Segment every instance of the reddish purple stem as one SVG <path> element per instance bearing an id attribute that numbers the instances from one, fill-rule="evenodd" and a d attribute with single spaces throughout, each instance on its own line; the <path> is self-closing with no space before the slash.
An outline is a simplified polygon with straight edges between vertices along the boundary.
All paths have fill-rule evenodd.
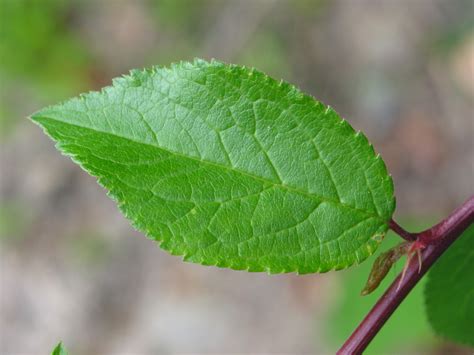
<path id="1" fill-rule="evenodd" d="M 416 258 L 413 258 L 409 265 L 404 278 L 400 282 L 401 274 L 398 276 L 353 333 L 343 345 L 337 353 L 338 355 L 347 354 L 361 354 L 380 330 L 385 323 L 413 288 L 433 264 L 462 233 L 466 229 L 474 222 L 474 195 L 445 219 L 436 225 L 420 233 L 410 233 L 406 231 L 393 221 L 390 222 L 390 228 L 399 234 L 406 240 L 418 240 L 426 246 L 422 253 L 422 264 L 420 272 Z"/>
<path id="2" fill-rule="evenodd" d="M 400 226 L 392 219 L 391 219 L 389 223 L 389 228 L 395 232 L 399 235 L 404 239 L 408 241 L 414 241 L 416 238 L 417 237 L 413 234 L 407 231 Z"/>

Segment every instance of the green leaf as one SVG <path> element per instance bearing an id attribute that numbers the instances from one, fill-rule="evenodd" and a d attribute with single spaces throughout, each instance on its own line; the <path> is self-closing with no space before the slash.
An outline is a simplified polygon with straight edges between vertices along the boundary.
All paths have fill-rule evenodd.
<path id="1" fill-rule="evenodd" d="M 425 289 L 426 312 L 430 323 L 437 334 L 453 341 L 474 346 L 474 224 L 471 225 L 451 247 L 442 256 L 436 263 L 428 274 L 428 280 Z"/>
<path id="2" fill-rule="evenodd" d="M 68 355 L 68 353 L 66 349 L 63 346 L 62 342 L 59 342 L 52 352 L 51 355 Z"/>
<path id="3" fill-rule="evenodd" d="M 253 69 L 220 63 L 197 60 L 193 63 L 179 63 L 170 67 L 134 71 L 128 76 L 114 80 L 113 86 L 39 111 L 31 117 L 57 142 L 58 149 L 70 156 L 104 186 L 136 228 L 160 243 L 161 247 L 191 262 L 254 271 L 311 273 L 344 268 L 361 261 L 373 253 L 385 234 L 395 206 L 392 181 L 380 156 L 376 154 L 364 135 L 357 132 L 333 110 L 286 83 L 276 81 Z"/>

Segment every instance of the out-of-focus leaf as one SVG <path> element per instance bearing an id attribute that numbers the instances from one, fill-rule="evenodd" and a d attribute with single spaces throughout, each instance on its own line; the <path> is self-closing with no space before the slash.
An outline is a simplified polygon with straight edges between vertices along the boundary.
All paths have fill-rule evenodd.
<path id="1" fill-rule="evenodd" d="M 425 290 L 426 312 L 431 325 L 437 334 L 453 341 L 474 346 L 474 224 L 472 224 L 446 252 L 440 258 L 429 272 Z"/>
<path id="2" fill-rule="evenodd" d="M 63 342 L 59 342 L 52 352 L 51 355 L 68 355 L 68 354 L 67 350 L 64 347 L 62 343 Z"/>

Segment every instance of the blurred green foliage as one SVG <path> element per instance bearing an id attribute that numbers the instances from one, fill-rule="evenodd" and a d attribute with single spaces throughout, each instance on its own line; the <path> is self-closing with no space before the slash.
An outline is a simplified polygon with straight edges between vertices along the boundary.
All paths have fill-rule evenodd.
<path id="1" fill-rule="evenodd" d="M 425 297 L 427 316 L 433 329 L 438 335 L 454 342 L 474 347 L 474 275 L 473 271 L 474 259 L 474 224 L 471 224 L 464 232 L 434 265 L 428 273 Z"/>
<path id="2" fill-rule="evenodd" d="M 445 57 L 451 55 L 457 48 L 460 45 L 474 33 L 474 16 L 473 16 L 452 25 L 452 27 L 445 31 L 440 33 L 434 37 L 433 50 L 436 54 L 440 54 Z M 474 5 L 473 8 L 474 11 Z"/>
<path id="3" fill-rule="evenodd" d="M 94 268 L 99 264 L 107 262 L 110 250 L 105 237 L 98 232 L 90 231 L 82 231 L 78 234 L 74 234 L 69 237 L 70 242 L 68 245 L 71 258 L 81 266 L 91 267 Z"/>
<path id="4" fill-rule="evenodd" d="M 39 86 L 43 95 L 55 95 L 59 89 L 62 92 L 84 83 L 84 69 L 88 63 L 88 55 L 75 34 L 70 30 L 71 14 L 71 3 L 63 0 L 35 0 L 23 1 L 7 0 L 1 3 L 0 52 L 2 59 L 0 68 L 2 77 L 26 80 Z"/>
<path id="5" fill-rule="evenodd" d="M 213 0 L 203 0 L 199 1 L 193 0 L 163 0 L 159 1 L 151 1 L 150 4 L 152 11 L 158 22 L 169 29 L 187 33 L 194 37 L 200 33 L 199 28 L 203 18 L 207 17 L 210 7 L 217 1 Z"/>
<path id="6" fill-rule="evenodd" d="M 32 221 L 32 211 L 21 206 L 17 203 L 3 201 L 0 205 L 0 243 L 18 242 L 22 240 L 26 237 L 25 232 L 30 226 Z"/>
<path id="7" fill-rule="evenodd" d="M 251 39 L 248 45 L 239 57 L 238 63 L 251 67 L 255 67 L 271 76 L 283 78 L 289 77 L 291 72 L 285 53 L 285 49 L 283 45 L 283 41 L 279 38 L 275 32 L 262 32 L 264 33 L 259 33 Z"/>
<path id="8" fill-rule="evenodd" d="M 76 3 L 75 1 L 54 0 L 2 0 L 0 6 L 0 78 L 1 82 L 0 93 L 0 131 L 2 136 L 9 132 L 14 123 L 18 121 L 18 116 L 26 114 L 17 107 L 28 107 L 34 100 L 42 102 L 60 98 L 65 98 L 88 86 L 88 77 L 87 73 L 90 57 L 86 49 L 81 43 L 77 35 L 71 30 L 72 10 Z M 21 101 L 25 97 L 30 97 L 26 103 Z"/>

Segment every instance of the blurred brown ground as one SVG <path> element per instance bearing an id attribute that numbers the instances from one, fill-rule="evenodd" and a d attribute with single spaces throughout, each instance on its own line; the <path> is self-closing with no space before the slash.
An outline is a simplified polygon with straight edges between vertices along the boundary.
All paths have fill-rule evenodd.
<path id="1" fill-rule="evenodd" d="M 284 78 L 339 111 L 355 128 L 364 131 L 384 159 L 394 179 L 397 199 L 396 217 L 442 217 L 474 192 L 474 1 L 386 0 L 286 1 L 282 0 L 148 1 L 131 0 L 45 1 L 0 0 L 1 51 L 0 77 L 1 249 L 0 353 L 46 354 L 60 338 L 76 354 L 133 353 L 145 354 L 194 353 L 282 353 L 297 354 L 329 353 L 331 348 L 324 332 L 325 316 L 337 297 L 339 278 L 337 273 L 310 276 L 250 274 L 188 264 L 161 251 L 155 244 L 133 230 L 101 188 L 85 172 L 55 150 L 51 141 L 25 117 L 43 106 L 110 83 L 111 79 L 133 68 L 203 57 L 254 66 L 277 78 Z M 39 21 L 38 29 L 51 28 L 50 38 L 28 42 L 35 34 L 33 18 Z M 410 350 L 414 353 L 443 353 L 443 346 Z M 16 24 L 11 11 L 18 13 L 17 5 L 24 12 Z M 26 37 L 20 34 L 22 25 L 33 29 Z M 32 13 L 39 7 L 47 9 L 38 15 Z"/>

